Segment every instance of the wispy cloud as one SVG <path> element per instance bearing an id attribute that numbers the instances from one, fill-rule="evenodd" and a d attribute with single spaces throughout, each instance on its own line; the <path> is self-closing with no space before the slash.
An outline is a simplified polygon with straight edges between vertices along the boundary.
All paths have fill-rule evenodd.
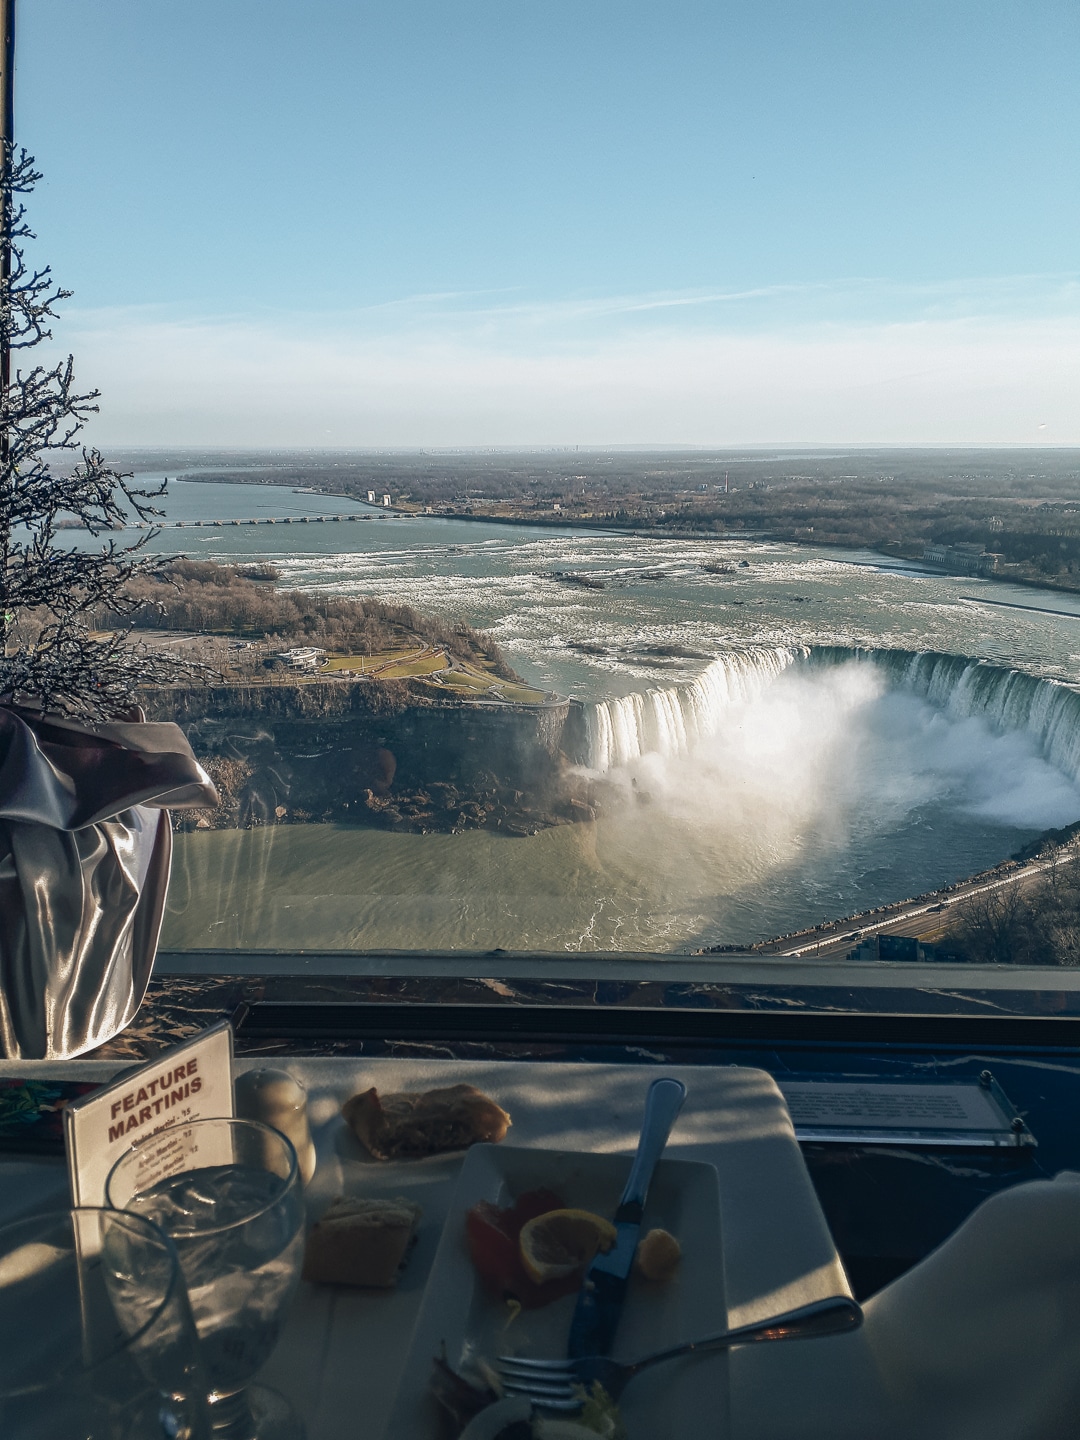
<path id="1" fill-rule="evenodd" d="M 333 445 L 887 443 L 1080 443 L 1080 281 L 1064 276 L 1009 277 L 904 287 L 863 279 L 830 286 L 780 286 L 741 291 L 536 299 L 505 291 L 413 296 L 344 313 L 193 316 L 152 308 L 73 313 L 56 339 L 76 353 L 82 379 L 104 390 L 99 439 L 114 444 Z"/>

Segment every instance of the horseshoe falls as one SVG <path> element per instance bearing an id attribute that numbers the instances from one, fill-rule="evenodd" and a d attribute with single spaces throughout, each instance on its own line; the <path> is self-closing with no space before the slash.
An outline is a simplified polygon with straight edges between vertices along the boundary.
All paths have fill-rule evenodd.
<path id="1" fill-rule="evenodd" d="M 652 751 L 668 757 L 687 753 L 695 743 L 714 734 L 727 707 L 755 699 L 787 668 L 810 655 L 808 648 L 754 648 L 732 652 L 713 661 L 696 680 L 683 687 L 655 688 L 593 705 L 587 715 L 590 767 L 602 771 L 625 765 Z"/>
<path id="2" fill-rule="evenodd" d="M 590 767 L 602 773 L 627 766 L 649 754 L 672 758 L 689 754 L 697 744 L 716 735 L 734 707 L 758 702 L 781 675 L 795 668 L 811 673 L 845 666 L 868 667 L 884 679 L 889 690 L 922 698 L 952 720 L 979 719 L 999 734 L 1018 733 L 1029 737 L 1047 761 L 1074 781 L 1080 779 L 1080 690 L 1068 684 L 958 655 L 853 647 L 783 647 L 735 649 L 711 662 L 697 679 L 684 686 L 657 688 L 592 705 L 587 715 Z"/>
<path id="3" fill-rule="evenodd" d="M 820 646 L 809 653 L 811 662 L 820 665 L 848 664 L 851 658 L 869 662 L 885 673 L 894 688 L 921 696 L 952 718 L 979 717 L 1002 733 L 1015 732 L 1030 735 L 1048 761 L 1074 780 L 1080 778 L 1080 690 L 1072 685 L 966 657 L 935 652 L 912 653 L 877 649 L 853 650 Z"/>
<path id="4" fill-rule="evenodd" d="M 834 647 L 758 646 L 723 653 L 683 685 L 653 686 L 588 708 L 588 777 L 598 792 L 598 818 L 513 840 L 487 831 L 429 835 L 381 832 L 339 825 L 301 825 L 178 837 L 168 935 L 173 946 L 263 944 L 352 948 L 686 951 L 713 944 L 747 943 L 936 887 L 996 863 L 1043 830 L 1080 820 L 1080 695 L 1073 687 L 980 661 L 938 654 Z"/>

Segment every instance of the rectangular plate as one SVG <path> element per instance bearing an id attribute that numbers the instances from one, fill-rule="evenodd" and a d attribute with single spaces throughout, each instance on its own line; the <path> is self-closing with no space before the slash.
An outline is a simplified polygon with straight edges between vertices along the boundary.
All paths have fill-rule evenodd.
<path id="1" fill-rule="evenodd" d="M 563 1357 L 576 1296 L 572 1295 L 541 1309 L 522 1312 L 507 1330 L 508 1309 L 483 1289 L 467 1253 L 465 1213 L 482 1199 L 505 1207 L 525 1191 L 543 1187 L 555 1190 L 568 1205 L 611 1217 L 630 1169 L 631 1157 L 478 1144 L 467 1152 L 418 1316 L 386 1437 L 392 1440 L 439 1440 L 439 1415 L 428 1389 L 433 1360 L 444 1342 L 450 1364 L 458 1365 L 467 1344 L 489 1359 L 501 1352 Z M 713 1165 L 665 1159 L 658 1165 L 649 1193 L 644 1229 L 660 1226 L 679 1238 L 684 1257 L 673 1280 L 661 1286 L 632 1278 L 612 1355 L 617 1359 L 633 1359 L 671 1345 L 723 1331 L 727 1324 L 720 1228 L 718 1179 Z M 729 1433 L 727 1355 L 723 1352 L 663 1364 L 633 1380 L 621 1402 L 630 1440 L 684 1440 L 689 1434 L 706 1440 L 725 1440 Z"/>

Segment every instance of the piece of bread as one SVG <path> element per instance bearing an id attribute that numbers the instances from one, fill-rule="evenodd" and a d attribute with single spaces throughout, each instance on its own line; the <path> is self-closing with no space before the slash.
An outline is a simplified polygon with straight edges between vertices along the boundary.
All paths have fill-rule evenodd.
<path id="1" fill-rule="evenodd" d="M 488 1097 L 470 1085 L 460 1084 L 450 1087 L 415 1093 L 394 1093 L 381 1096 L 374 1087 L 351 1098 L 341 1109 L 345 1119 L 361 1143 L 377 1159 L 418 1158 L 464 1148 L 478 1142 L 497 1142 L 503 1139 L 511 1123 L 510 1116 Z"/>
<path id="2" fill-rule="evenodd" d="M 422 1211 L 420 1205 L 401 1197 L 389 1200 L 338 1197 L 308 1234 L 302 1273 L 304 1280 L 330 1284 L 384 1288 L 394 1286 L 415 1237 Z"/>
<path id="3" fill-rule="evenodd" d="M 634 1262 L 636 1272 L 648 1281 L 667 1282 L 673 1277 L 680 1261 L 682 1252 L 679 1242 L 666 1230 L 654 1227 L 639 1241 Z"/>

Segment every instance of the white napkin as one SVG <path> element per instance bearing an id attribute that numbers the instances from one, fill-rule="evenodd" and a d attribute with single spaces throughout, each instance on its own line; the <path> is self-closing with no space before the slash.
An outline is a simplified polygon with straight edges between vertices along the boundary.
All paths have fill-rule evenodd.
<path id="1" fill-rule="evenodd" d="M 1025 1183 L 990 1197 L 933 1253 L 866 1303 L 864 1328 L 849 1337 L 746 1347 L 733 1353 L 732 1388 L 733 1440 L 1075 1440 L 1080 1433 L 1080 1174 L 1065 1171 L 1054 1180 Z"/>

